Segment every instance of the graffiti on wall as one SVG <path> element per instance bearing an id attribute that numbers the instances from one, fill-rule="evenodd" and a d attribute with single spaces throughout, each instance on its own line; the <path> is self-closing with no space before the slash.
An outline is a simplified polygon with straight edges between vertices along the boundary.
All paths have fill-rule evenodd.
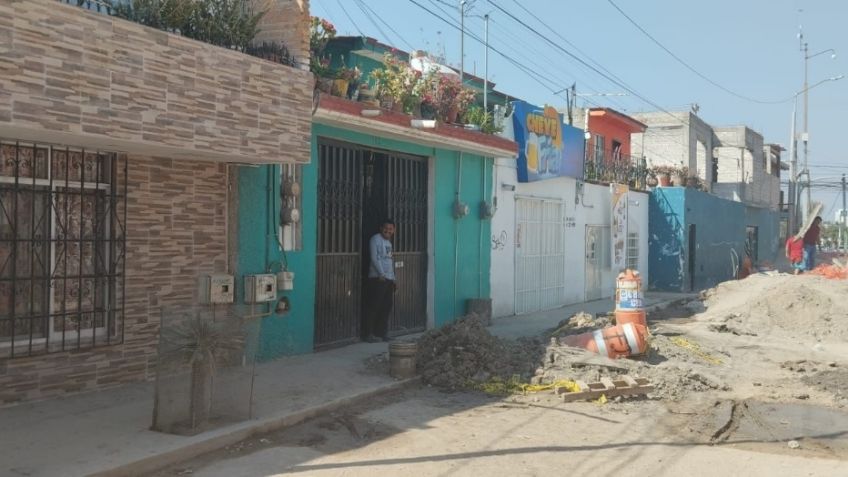
<path id="1" fill-rule="evenodd" d="M 499 234 L 494 234 L 491 238 L 492 245 L 492 250 L 501 251 L 505 249 L 508 239 L 508 235 L 506 230 L 502 230 Z"/>

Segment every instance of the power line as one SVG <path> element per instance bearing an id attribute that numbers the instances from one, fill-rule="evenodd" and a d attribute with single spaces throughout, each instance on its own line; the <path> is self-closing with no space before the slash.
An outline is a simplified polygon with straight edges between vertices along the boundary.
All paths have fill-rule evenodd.
<path id="1" fill-rule="evenodd" d="M 345 15 L 360 35 L 361 36 L 365 36 L 364 32 L 363 31 L 353 19 L 352 17 L 346 9 L 341 1 L 342 0 L 336 0 L 337 4 L 341 8 Z"/>
<path id="2" fill-rule="evenodd" d="M 490 49 L 495 52 L 524 73 L 533 80 L 549 91 L 555 96 L 564 89 L 557 82 L 535 72 L 528 67 L 502 52 L 497 48 L 490 46 Z M 409 1 L 433 16 L 457 30 L 461 30 L 460 26 L 422 5 L 417 0 L 409 0 Z M 644 150 L 656 158 L 661 159 L 666 162 L 677 162 L 659 154 L 647 147 L 643 143 Z M 469 36 L 481 44 L 486 44 L 480 37 L 469 32 Z M 429 0 L 432 5 L 445 15 L 449 15 L 436 4 L 436 0 Z M 597 107 L 601 107 L 597 102 L 586 99 L 586 102 Z M 681 120 L 672 115 L 676 120 L 681 121 Z M 682 144 L 678 140 L 678 144 Z"/>
<path id="3" fill-rule="evenodd" d="M 680 118 L 648 98 L 629 87 L 621 81 L 612 77 L 584 60 L 555 42 L 532 27 L 493 1 L 489 0 L 490 4 L 511 18 L 525 28 L 538 36 L 560 51 L 584 65 L 602 77 L 606 78 L 636 97 L 660 111 L 665 113 L 676 120 L 688 126 L 688 122 Z"/>
<path id="4" fill-rule="evenodd" d="M 625 12 L 612 0 L 606 0 L 612 6 L 634 26 L 659 47 L 667 53 L 678 62 L 693 73 L 721 90 L 738 98 L 751 102 L 759 104 L 778 104 L 785 103 L 794 99 L 794 96 L 786 99 L 774 101 L 772 100 L 761 100 L 749 97 L 736 92 L 720 84 L 703 74 L 681 58 L 669 49 L 647 31 Z"/>
<path id="5" fill-rule="evenodd" d="M 541 24 L 554 35 L 586 58 L 600 69 L 626 86 L 630 87 L 626 82 L 594 59 L 569 40 L 526 7 L 518 0 L 514 0 L 514 3 L 522 10 Z M 583 69 L 587 69 L 585 65 Z"/>
<path id="6" fill-rule="evenodd" d="M 355 2 L 367 17 L 370 19 L 366 10 L 368 11 L 391 31 L 411 50 L 410 52 L 416 48 L 410 43 L 392 27 L 389 23 L 384 20 L 369 6 L 362 0 L 354 0 Z M 380 32 L 385 36 L 388 41 L 389 37 L 375 24 Z"/>

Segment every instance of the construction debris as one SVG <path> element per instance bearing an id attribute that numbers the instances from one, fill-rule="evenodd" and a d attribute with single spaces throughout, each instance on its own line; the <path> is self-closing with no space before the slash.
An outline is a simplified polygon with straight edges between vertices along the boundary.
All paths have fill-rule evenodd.
<path id="1" fill-rule="evenodd" d="M 624 375 L 615 380 L 608 378 L 602 378 L 599 382 L 587 383 L 580 381 L 575 381 L 577 389 L 576 391 L 571 387 L 562 387 L 558 386 L 554 388 L 554 393 L 561 396 L 563 401 L 566 402 L 601 399 L 602 397 L 607 399 L 620 396 L 625 396 L 646 395 L 654 391 L 654 387 L 647 378 L 634 378 L 628 375 Z"/>

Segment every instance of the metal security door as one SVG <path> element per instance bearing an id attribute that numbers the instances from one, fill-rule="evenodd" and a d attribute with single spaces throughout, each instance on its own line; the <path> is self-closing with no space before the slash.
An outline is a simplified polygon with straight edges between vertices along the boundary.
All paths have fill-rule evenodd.
<path id="1" fill-rule="evenodd" d="M 561 201 L 520 198 L 516 200 L 516 241 L 515 306 L 516 314 L 526 313 L 555 308 L 564 305 L 565 287 L 565 266 L 564 221 L 563 205 Z"/>
<path id="2" fill-rule="evenodd" d="M 359 340 L 363 307 L 363 290 L 368 271 L 368 241 L 378 230 L 383 220 L 390 217 L 396 224 L 396 233 L 393 241 L 395 269 L 398 287 L 392 314 L 389 319 L 389 333 L 396 336 L 426 329 L 427 265 L 427 158 L 405 156 L 322 139 L 319 143 L 318 216 L 318 241 L 316 291 L 315 346 L 321 348 Z"/>
<path id="3" fill-rule="evenodd" d="M 388 215 L 396 223 L 396 234 L 393 242 L 396 280 L 398 288 L 394 298 L 393 312 L 389 319 L 388 329 L 390 335 L 399 335 L 422 331 L 426 328 L 427 254 L 427 177 L 428 171 L 426 159 L 416 157 L 391 155 L 385 160 L 386 196 Z"/>
<path id="4" fill-rule="evenodd" d="M 602 270 L 605 265 L 605 257 L 609 256 L 609 242 L 605 239 L 605 230 L 608 234 L 609 228 L 601 226 L 586 226 L 586 242 L 585 281 L 585 287 L 586 301 L 599 300 L 602 296 Z"/>
<path id="5" fill-rule="evenodd" d="M 361 265 L 362 204 L 364 151 L 322 141 L 318 146 L 319 154 L 317 256 L 314 342 L 316 347 L 322 347 L 356 341 L 359 336 L 362 282 Z"/>

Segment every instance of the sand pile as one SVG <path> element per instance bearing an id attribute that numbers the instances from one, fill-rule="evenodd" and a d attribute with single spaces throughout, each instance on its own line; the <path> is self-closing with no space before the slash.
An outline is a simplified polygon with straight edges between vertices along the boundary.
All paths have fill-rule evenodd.
<path id="1" fill-rule="evenodd" d="M 469 315 L 438 329 L 426 332 L 418 342 L 417 368 L 425 382 L 436 386 L 454 389 L 473 387 L 475 383 L 483 383 L 495 378 L 506 380 L 518 376 L 521 381 L 527 381 L 541 362 L 544 354 L 544 348 L 540 340 L 525 339 L 516 341 L 500 339 L 490 334 L 486 328 L 483 320 L 475 315 Z"/>
<path id="2" fill-rule="evenodd" d="M 813 276 L 787 276 L 769 280 L 755 277 L 745 280 L 725 283 L 705 293 L 707 308 L 706 319 L 727 325 L 714 330 L 719 331 L 729 330 L 735 334 L 753 334 L 762 335 L 775 332 L 795 336 L 808 336 L 820 340 L 848 340 L 848 320 L 844 319 L 845 302 L 848 295 L 848 282 Z"/>

